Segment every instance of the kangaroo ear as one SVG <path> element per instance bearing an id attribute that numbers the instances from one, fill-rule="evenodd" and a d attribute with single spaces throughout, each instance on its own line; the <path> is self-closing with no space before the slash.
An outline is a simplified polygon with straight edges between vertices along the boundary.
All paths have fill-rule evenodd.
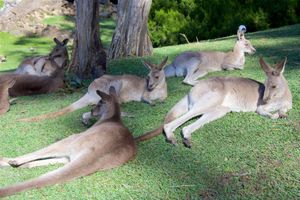
<path id="1" fill-rule="evenodd" d="M 96 93 L 100 96 L 102 100 L 107 101 L 110 99 L 110 96 L 107 94 L 99 90 L 97 90 Z"/>
<path id="2" fill-rule="evenodd" d="M 62 43 L 64 46 L 67 45 L 67 44 L 69 40 L 70 39 L 64 39 Z"/>
<path id="3" fill-rule="evenodd" d="M 287 60 L 287 57 L 285 57 L 285 59 L 279 62 L 275 65 L 275 69 L 278 74 L 282 74 L 284 71 Z"/>
<path id="4" fill-rule="evenodd" d="M 168 60 L 168 56 L 160 63 L 159 68 L 161 71 L 166 65 Z"/>
<path id="5" fill-rule="evenodd" d="M 118 80 L 113 80 L 115 81 L 110 82 L 109 87 L 109 92 L 110 94 L 110 89 L 113 88 L 115 92 L 115 94 L 116 98 L 118 93 L 119 95 L 122 85 L 122 81 Z"/>
<path id="6" fill-rule="evenodd" d="M 61 45 L 62 43 L 55 37 L 53 40 L 57 45 Z"/>
<path id="7" fill-rule="evenodd" d="M 267 73 L 267 74 L 272 72 L 272 68 L 270 67 L 269 66 L 263 59 L 262 56 L 259 60 L 259 62 L 264 72 Z"/>
<path id="8" fill-rule="evenodd" d="M 245 37 L 244 32 L 243 32 L 239 30 L 237 32 L 237 36 L 238 40 L 242 40 L 246 38 Z"/>
<path id="9" fill-rule="evenodd" d="M 154 67 L 151 63 L 145 60 L 142 61 L 145 67 L 146 67 L 150 70 L 152 70 Z"/>
<path id="10" fill-rule="evenodd" d="M 114 86 L 110 86 L 109 90 L 109 94 L 113 96 L 116 96 L 117 95 L 116 90 Z"/>

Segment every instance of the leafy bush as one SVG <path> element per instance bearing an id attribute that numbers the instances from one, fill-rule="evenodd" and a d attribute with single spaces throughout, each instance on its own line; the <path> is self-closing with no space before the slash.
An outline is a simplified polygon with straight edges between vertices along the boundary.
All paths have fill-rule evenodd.
<path id="1" fill-rule="evenodd" d="M 0 0 L 0 10 L 2 8 L 4 4 L 4 0 Z"/>
<path id="2" fill-rule="evenodd" d="M 237 28 L 241 24 L 246 24 L 248 31 L 254 31 L 286 25 L 298 23 L 300 22 L 300 0 L 279 0 L 275 1 L 271 0 L 248 0 L 246 1 L 236 0 L 159 0 L 153 0 L 152 6 L 149 19 L 149 29 L 154 46 L 161 46 L 178 44 L 186 42 L 180 33 L 185 34 L 190 41 L 196 41 L 196 37 L 201 40 L 225 36 L 234 34 Z"/>

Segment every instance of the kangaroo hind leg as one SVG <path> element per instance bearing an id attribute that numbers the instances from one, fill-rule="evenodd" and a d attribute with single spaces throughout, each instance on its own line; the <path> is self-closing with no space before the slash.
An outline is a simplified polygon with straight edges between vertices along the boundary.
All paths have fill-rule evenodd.
<path id="1" fill-rule="evenodd" d="M 218 106 L 219 107 L 212 108 L 208 110 L 197 120 L 193 123 L 187 126 L 182 129 L 183 141 L 184 145 L 189 148 L 191 147 L 191 141 L 190 143 L 191 138 L 191 134 L 198 129 L 203 126 L 203 125 L 220 118 L 224 116 L 229 112 L 230 112 L 230 108 L 226 107 Z"/>
<path id="2" fill-rule="evenodd" d="M 27 166 L 31 166 L 27 163 L 34 162 L 41 160 L 59 158 L 65 157 L 66 159 L 69 155 L 68 154 L 68 146 L 72 141 L 78 137 L 78 134 L 74 134 L 62 140 L 50 145 L 49 146 L 25 155 L 14 158 L 5 158 L 11 166 L 16 167 L 23 166 L 21 165 L 28 164 Z M 46 163 L 46 161 L 43 162 Z"/>

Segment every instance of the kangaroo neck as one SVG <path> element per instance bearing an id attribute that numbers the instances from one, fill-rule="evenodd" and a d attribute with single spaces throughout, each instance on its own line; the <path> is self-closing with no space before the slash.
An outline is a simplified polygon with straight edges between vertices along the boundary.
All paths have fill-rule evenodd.
<path id="1" fill-rule="evenodd" d="M 236 67 L 243 66 L 245 62 L 245 58 L 244 51 L 243 51 L 239 48 L 237 44 L 236 44 L 233 49 L 232 51 L 227 52 L 224 58 L 223 63 L 223 64 L 228 65 L 231 67 Z"/>
<path id="2" fill-rule="evenodd" d="M 101 118 L 92 126 L 96 126 L 102 123 L 107 122 L 120 122 L 121 124 L 121 113 L 119 107 L 114 107 L 116 108 L 110 109 L 110 111 L 102 115 Z"/>

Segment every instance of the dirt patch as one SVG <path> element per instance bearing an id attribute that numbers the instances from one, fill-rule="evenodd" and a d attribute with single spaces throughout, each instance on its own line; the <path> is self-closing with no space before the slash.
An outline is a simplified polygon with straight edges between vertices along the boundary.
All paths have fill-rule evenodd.
<path id="1" fill-rule="evenodd" d="M 8 8 L 0 14 L 0 31 L 8 32 L 15 35 L 39 35 L 51 37 L 61 36 L 62 35 L 65 37 L 70 37 L 72 33 L 68 31 L 64 31 L 60 30 L 56 27 L 43 24 L 42 21 L 46 16 L 53 15 L 74 15 L 74 8 L 73 4 L 69 4 L 64 0 L 43 0 L 35 1 L 27 0 L 23 0 Z"/>

